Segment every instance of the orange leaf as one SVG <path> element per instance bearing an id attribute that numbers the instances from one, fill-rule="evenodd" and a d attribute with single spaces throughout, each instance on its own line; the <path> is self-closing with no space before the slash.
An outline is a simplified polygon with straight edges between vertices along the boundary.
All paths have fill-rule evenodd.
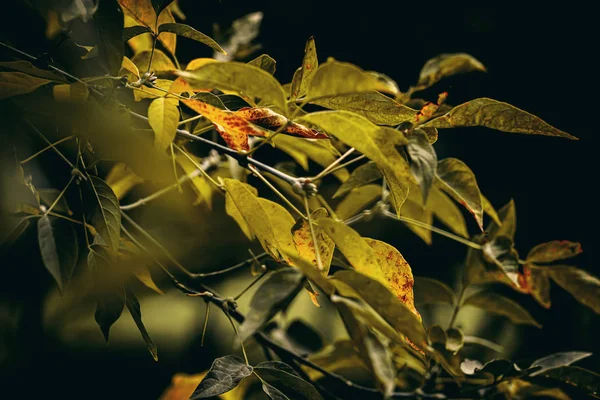
<path id="1" fill-rule="evenodd" d="M 198 100 L 191 100 L 181 100 L 181 102 L 200 114 L 213 123 L 216 129 L 225 141 L 229 147 L 235 150 L 249 150 L 248 135 L 257 136 L 265 136 L 265 132 L 243 118 L 228 110 L 223 110 Z"/>
<path id="2" fill-rule="evenodd" d="M 307 138 L 318 139 L 325 139 L 329 137 L 327 135 L 315 129 L 310 128 L 298 123 L 289 121 L 286 117 L 273 111 L 268 108 L 255 108 L 245 107 L 235 112 L 236 114 L 257 125 L 270 130 L 277 130 L 287 124 L 287 125 L 282 132 L 288 134 Z"/>

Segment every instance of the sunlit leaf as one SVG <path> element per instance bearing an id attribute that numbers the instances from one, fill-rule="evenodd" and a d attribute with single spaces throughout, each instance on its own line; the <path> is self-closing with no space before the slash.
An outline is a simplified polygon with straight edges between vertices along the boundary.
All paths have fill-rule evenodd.
<path id="1" fill-rule="evenodd" d="M 337 217 L 343 220 L 347 219 L 356 215 L 368 206 L 380 198 L 382 189 L 380 185 L 369 184 L 351 190 L 337 206 L 335 210 Z"/>
<path id="2" fill-rule="evenodd" d="M 501 221 L 494 207 L 491 203 L 486 197 L 482 195 L 481 197 L 482 201 L 483 210 L 496 224 L 501 225 Z"/>
<path id="3" fill-rule="evenodd" d="M 490 313 L 500 315 L 506 317 L 516 324 L 531 325 L 541 329 L 541 325 L 531 316 L 529 312 L 516 302 L 510 299 L 494 293 L 485 291 L 480 291 L 467 298 L 463 304 L 465 306 L 472 306 L 486 311 Z"/>
<path id="4" fill-rule="evenodd" d="M 138 263 L 137 265 L 133 266 L 133 273 L 138 280 L 147 287 L 155 292 L 159 294 L 164 294 L 164 292 L 157 286 L 152 277 L 147 267 Z"/>
<path id="5" fill-rule="evenodd" d="M 259 68 L 273 75 L 276 69 L 276 62 L 273 58 L 266 54 L 263 54 L 248 62 L 251 65 Z"/>
<path id="6" fill-rule="evenodd" d="M 463 53 L 452 53 L 448 54 L 442 54 L 427 61 L 423 67 L 419 75 L 419 80 L 416 87 L 423 89 L 431 86 L 443 78 L 448 76 L 477 70 L 482 71 L 487 71 L 482 63 L 469 54 Z"/>
<path id="7" fill-rule="evenodd" d="M 56 282 L 59 289 L 62 293 L 68 285 L 77 263 L 78 251 L 77 237 L 71 223 L 61 219 L 44 215 L 37 221 L 39 247 L 44 265 Z"/>
<path id="8" fill-rule="evenodd" d="M 572 295 L 576 300 L 600 314 L 600 298 L 598 294 L 600 290 L 600 279 L 581 269 L 571 266 L 560 265 L 558 266 L 546 267 L 551 278 L 560 286 Z"/>
<path id="9" fill-rule="evenodd" d="M 198 31 L 191 26 L 179 23 L 164 23 L 158 27 L 158 31 L 159 35 L 164 32 L 174 33 L 174 34 L 188 38 L 202 43 L 208 46 L 214 50 L 221 53 L 226 54 L 226 52 L 210 37 Z"/>
<path id="10" fill-rule="evenodd" d="M 408 196 L 401 209 L 400 212 L 403 218 L 406 218 L 426 224 L 430 226 L 433 224 L 433 213 L 422 206 L 422 201 L 421 194 L 416 185 L 411 185 Z M 431 245 L 432 241 L 432 234 L 431 230 L 406 221 L 403 224 L 423 240 L 426 244 Z"/>
<path id="11" fill-rule="evenodd" d="M 102 237 L 105 242 L 112 250 L 117 251 L 119 247 L 121 217 L 118 199 L 108 184 L 101 179 L 95 176 L 90 176 L 89 183 L 90 195 L 93 200 L 90 212 L 91 217 L 90 222 Z"/>
<path id="12" fill-rule="evenodd" d="M 170 72 L 176 69 L 175 65 L 167 55 L 159 49 L 155 49 L 154 54 L 152 57 L 152 65 L 150 70 L 157 73 L 164 72 Z M 134 55 L 131 61 L 138 67 L 139 71 L 147 71 L 150 63 L 152 51 L 146 50 Z"/>
<path id="13" fill-rule="evenodd" d="M 173 81 L 164 79 L 156 79 L 153 83 L 153 87 L 150 87 L 143 85 L 133 90 L 134 98 L 136 102 L 140 101 L 144 99 L 152 99 L 164 97 L 175 99 L 175 95 L 168 93 L 173 85 Z"/>
<path id="14" fill-rule="evenodd" d="M 177 99 L 161 97 L 154 100 L 150 103 L 148 110 L 148 122 L 154 132 L 155 136 L 154 140 L 156 148 L 163 150 L 170 146 L 175 138 L 180 117 Z"/>
<path id="15" fill-rule="evenodd" d="M 128 41 L 133 38 L 142 34 L 147 33 L 151 33 L 152 31 L 149 27 L 141 25 L 137 25 L 133 26 L 125 27 L 123 31 L 123 41 Z"/>
<path id="16" fill-rule="evenodd" d="M 318 267 L 316 252 L 308 222 L 304 218 L 299 218 L 292 228 L 293 241 L 300 257 L 305 259 L 310 262 L 316 267 Z M 319 225 L 313 224 L 317 240 L 320 257 L 323 268 L 322 275 L 327 276 L 329 271 L 335 247 L 333 240 L 327 235 Z M 314 222 L 319 219 L 328 217 L 327 211 L 323 208 L 319 208 L 311 213 L 311 218 Z"/>
<path id="17" fill-rule="evenodd" d="M 529 376 L 534 376 L 542 374 L 549 370 L 556 368 L 568 366 L 576 362 L 592 355 L 592 353 L 586 352 L 570 351 L 572 352 L 562 352 L 553 354 L 536 360 L 530 365 L 529 369 L 536 369 Z"/>
<path id="18" fill-rule="evenodd" d="M 284 363 L 279 361 L 268 361 L 257 364 L 254 368 L 254 372 L 262 379 L 277 389 L 287 398 L 302 400 L 316 400 L 323 399 L 314 386 L 300 377 L 291 367 Z"/>
<path id="19" fill-rule="evenodd" d="M 302 283 L 304 276 L 292 269 L 285 269 L 271 273 L 263 282 L 250 302 L 250 308 L 243 323 L 240 325 L 239 332 L 240 341 L 243 341 L 250 337 L 279 311 L 287 306 L 296 295 L 302 287 Z"/>
<path id="20" fill-rule="evenodd" d="M 519 282 L 519 271 L 518 254 L 513 246 L 514 244 L 510 239 L 504 236 L 499 236 L 488 242 L 483 245 L 482 252 L 484 260 L 489 263 L 498 267 L 511 281 L 517 288 L 523 285 Z"/>
<path id="21" fill-rule="evenodd" d="M 356 168 L 338 189 L 333 196 L 333 199 L 344 195 L 354 188 L 358 188 L 382 178 L 381 173 L 377 166 L 374 162 L 369 162 Z"/>
<path id="22" fill-rule="evenodd" d="M 577 140 L 577 138 L 567 133 L 553 127 L 537 117 L 507 103 L 487 98 L 479 98 L 457 106 L 443 116 L 434 119 L 426 123 L 425 126 L 440 128 L 450 128 L 464 126 L 483 126 L 494 129 L 507 132 L 560 137 Z"/>
<path id="23" fill-rule="evenodd" d="M 126 0 L 117 0 L 123 9 L 125 16 L 128 16 L 134 19 L 137 23 L 147 27 L 155 34 L 158 34 L 158 27 L 164 24 L 175 23 L 175 19 L 169 9 L 165 10 L 157 16 L 155 9 L 150 1 Z M 159 36 L 158 38 L 165 47 L 171 54 L 175 54 L 176 42 L 176 34 L 167 33 Z"/>
<path id="24" fill-rule="evenodd" d="M 543 243 L 536 246 L 530 250 L 527 256 L 527 261 L 532 262 L 546 263 L 565 259 L 573 257 L 581 253 L 582 251 L 581 243 L 566 241 L 550 241 L 552 242 Z"/>
<path id="25" fill-rule="evenodd" d="M 417 128 L 412 134 L 408 136 L 408 142 L 406 149 L 411 160 L 410 169 L 418 184 L 421 190 L 424 204 L 426 202 L 436 174 L 437 166 L 437 155 L 433 147 L 429 142 L 425 133 Z"/>
<path id="26" fill-rule="evenodd" d="M 247 365 L 243 360 L 236 356 L 230 355 L 215 359 L 210 369 L 191 396 L 189 400 L 208 398 L 225 393 L 233 389 L 245 378 L 251 375 L 253 370 L 252 366 Z"/>
<path id="27" fill-rule="evenodd" d="M 456 303 L 456 299 L 452 290 L 444 283 L 431 278 L 421 277 L 415 277 L 414 294 L 414 300 L 415 304 L 430 304 L 443 303 L 453 305 Z"/>
<path id="28" fill-rule="evenodd" d="M 260 98 L 265 105 L 269 104 L 277 106 L 282 111 L 286 111 L 286 96 L 279 82 L 271 75 L 267 72 L 255 66 L 237 62 L 225 62 L 221 63 L 209 63 L 193 71 L 179 71 L 178 74 L 195 88 L 213 88 L 225 90 L 230 90 L 250 96 Z"/>
<path id="29" fill-rule="evenodd" d="M 436 182 L 439 187 L 468 209 L 474 216 L 479 227 L 483 232 L 483 209 L 480 190 L 477 184 L 475 176 L 471 170 L 460 160 L 453 158 L 446 158 L 438 162 L 437 171 L 438 180 Z"/>
<path id="30" fill-rule="evenodd" d="M 430 190 L 426 205 L 426 209 L 431 210 L 435 217 L 438 219 L 455 233 L 463 237 L 467 237 L 469 236 L 464 217 L 460 210 L 450 198 L 436 186 L 432 186 Z"/>
<path id="31" fill-rule="evenodd" d="M 278 250 L 286 254 L 293 254 L 296 250 L 296 248 L 292 234 L 292 229 L 295 221 L 291 214 L 281 205 L 272 201 L 259 197 L 258 200 L 268 216 L 270 224 L 273 229 L 273 234 L 276 239 Z"/>
<path id="32" fill-rule="evenodd" d="M 194 175 L 190 181 L 194 190 L 198 196 L 198 197 L 194 204 L 206 203 L 209 209 L 212 209 L 212 198 L 215 187 L 203 174 L 198 171 L 196 166 L 184 155 L 176 156 L 176 162 L 183 170 L 187 176 Z M 200 159 L 196 159 L 199 165 L 201 165 Z M 196 157 L 190 155 L 191 159 Z M 228 205 L 228 210 L 230 209 Z"/>
<path id="33" fill-rule="evenodd" d="M 113 166 L 106 177 L 106 182 L 110 187 L 115 195 L 120 200 L 135 186 L 143 182 L 143 179 L 136 175 L 125 163 L 120 162 L 113 165 Z"/>
<path id="34" fill-rule="evenodd" d="M 0 72 L 0 100 L 24 94 L 30 93 L 47 84 L 51 83 L 52 81 L 48 79 L 33 76 L 20 72 Z"/>
<path id="35" fill-rule="evenodd" d="M 134 321 L 140 332 L 145 343 L 147 348 L 155 361 L 158 361 L 157 347 L 156 346 L 150 337 L 142 321 L 141 311 L 140 304 L 137 298 L 131 290 L 127 289 L 125 295 L 125 304 L 129 311 Z"/>
<path id="36" fill-rule="evenodd" d="M 310 37 L 305 45 L 303 61 L 301 67 L 298 68 L 294 74 L 292 81 L 290 93 L 290 100 L 294 100 L 305 95 L 312 80 L 319 66 L 314 37 Z"/>

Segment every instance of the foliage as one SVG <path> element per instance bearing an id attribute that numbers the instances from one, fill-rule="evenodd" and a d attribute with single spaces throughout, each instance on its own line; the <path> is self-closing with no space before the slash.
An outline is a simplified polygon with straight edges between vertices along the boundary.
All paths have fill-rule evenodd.
<path id="1" fill-rule="evenodd" d="M 388 76 L 329 58 L 320 64 L 314 38 L 308 38 L 302 63 L 288 84 L 274 78 L 276 61 L 264 54 L 246 63 L 238 53 L 256 37 L 256 17 L 239 20 L 228 40 L 221 43 L 174 18 L 181 15 L 176 1 L 103 1 L 94 15 L 99 41 L 80 59 L 98 64 L 101 75 L 73 76 L 45 58 L 35 58 L 8 46 L 17 60 L 0 62 L 0 99 L 19 113 L 23 130 L 42 139 L 44 148 L 33 156 L 18 160 L 10 178 L 10 213 L 18 219 L 4 243 L 9 247 L 28 231 L 37 229 L 41 260 L 63 295 L 96 303 L 95 319 L 107 342 L 111 328 L 127 307 L 153 358 L 158 361 L 158 350 L 142 320 L 137 281 L 162 295 L 165 286 L 158 287 L 148 269 L 156 266 L 176 290 L 218 307 L 229 320 L 239 340 L 243 357 L 228 354 L 215 360 L 208 372 L 192 377 L 178 377 L 163 398 L 243 398 L 258 387 L 271 399 L 333 399 L 341 386 L 349 396 L 428 398 L 523 398 L 540 395 L 563 400 L 572 392 L 597 396 L 599 380 L 595 373 L 569 365 L 590 354 L 573 351 L 540 358 L 527 366 L 507 360 L 470 360 L 462 353 L 467 338 L 455 320 L 465 305 L 529 326 L 542 327 L 519 302 L 494 290 L 499 282 L 549 308 L 551 280 L 595 312 L 600 313 L 599 279 L 572 265 L 554 265 L 582 252 L 579 242 L 553 241 L 535 246 L 523 260 L 514 246 L 516 215 L 513 201 L 497 212 L 480 190 L 473 170 L 456 158 L 438 159 L 434 146 L 439 131 L 458 127 L 481 126 L 507 132 L 577 139 L 527 112 L 495 99 L 480 98 L 455 106 L 447 104 L 448 92 L 429 102 L 414 96 L 448 76 L 486 68 L 467 53 L 445 54 L 427 61 L 415 86 L 404 92 Z M 174 190 L 189 189 L 194 192 L 198 211 L 209 215 L 224 211 L 261 253 L 235 266 L 206 274 L 187 269 L 135 217 L 134 211 Z M 406 224 L 429 245 L 435 232 L 469 247 L 459 291 L 431 278 L 418 277 L 398 249 L 382 241 L 363 237 L 354 224 L 389 218 Z M 319 312 L 340 316 L 347 337 L 301 352 L 277 320 L 297 297 L 308 294 Z M 55 172 L 69 182 L 52 191 L 36 188 L 37 180 L 28 175 L 28 161 L 54 151 L 66 166 Z M 256 279 L 236 298 L 219 295 L 205 281 L 251 265 Z M 176 45 L 180 39 L 197 41 L 215 51 L 215 57 L 179 61 Z M 450 324 L 425 326 L 419 310 L 423 304 L 451 305 Z M 246 313 L 240 312 L 236 300 L 259 281 Z M 284 162 L 272 166 L 261 160 L 269 145 Z M 354 383 L 342 374 L 349 367 L 362 370 L 363 381 Z M 262 346 L 268 359 L 249 358 L 245 347 Z M 471 214 L 479 232 L 472 232 L 456 202 Z M 433 225 L 433 216 L 451 230 L 447 231 Z M 316 175 L 305 176 L 316 166 L 323 166 Z M 303 327 L 311 336 L 315 327 Z"/>

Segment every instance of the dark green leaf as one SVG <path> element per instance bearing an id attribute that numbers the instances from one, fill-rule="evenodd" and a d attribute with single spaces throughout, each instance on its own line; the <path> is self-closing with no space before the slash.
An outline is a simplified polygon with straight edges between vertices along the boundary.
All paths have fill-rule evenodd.
<path id="1" fill-rule="evenodd" d="M 463 306 L 471 306 L 479 308 L 491 313 L 507 317 L 515 324 L 520 324 L 531 325 L 540 328 L 542 327 L 537 321 L 536 322 L 526 309 L 514 301 L 505 297 L 499 295 L 495 293 L 480 291 L 470 296 L 463 304 Z"/>
<path id="2" fill-rule="evenodd" d="M 302 66 L 297 69 L 293 76 L 291 87 L 290 100 L 294 100 L 305 95 L 312 79 L 318 68 L 318 60 L 314 38 L 310 37 L 305 45 L 304 56 L 302 63 Z"/>
<path id="3" fill-rule="evenodd" d="M 0 72 L 0 100 L 23 94 L 31 93 L 39 88 L 52 82 L 47 79 L 35 77 L 21 72 Z"/>
<path id="4" fill-rule="evenodd" d="M 101 236 L 105 242 L 112 250 L 117 251 L 119 246 L 121 217 L 120 212 L 118 199 L 108 184 L 101 179 L 95 176 L 90 176 L 89 185 L 94 204 L 91 213 L 91 223 Z"/>
<path id="5" fill-rule="evenodd" d="M 97 305 L 95 313 L 95 319 L 101 330 L 107 343 L 109 339 L 109 332 L 111 327 L 120 317 L 125 306 L 125 290 L 123 286 L 121 286 L 112 290 L 108 290 L 104 293 L 100 294 L 97 299 Z"/>
<path id="6" fill-rule="evenodd" d="M 577 138 L 550 125 L 539 118 L 507 103 L 487 98 L 479 98 L 457 106 L 446 114 L 425 123 L 424 126 L 439 128 L 449 128 L 465 126 L 483 126 L 494 129 L 507 132 L 560 137 L 577 140 Z"/>
<path id="7" fill-rule="evenodd" d="M 0 62 L 0 68 L 4 68 L 22 72 L 35 77 L 47 79 L 52 81 L 53 80 L 65 83 L 67 82 L 63 76 L 53 72 L 35 67 L 31 62 L 27 61 L 7 61 L 3 62 Z"/>
<path id="8" fill-rule="evenodd" d="M 273 58 L 266 54 L 263 54 L 248 62 L 248 64 L 259 68 L 273 75 L 276 70 L 276 62 Z"/>
<path id="9" fill-rule="evenodd" d="M 571 385 L 581 389 L 597 397 L 600 395 L 600 375 L 594 372 L 579 367 L 569 366 L 564 367 L 555 368 L 540 374 L 541 377 L 548 378 L 559 381 L 568 385 Z"/>
<path id="10" fill-rule="evenodd" d="M 232 109 L 223 102 L 221 97 L 209 92 L 199 92 L 194 95 L 191 99 L 199 100 L 221 109 Z M 236 96 L 230 96 L 233 97 L 238 97 Z"/>
<path id="11" fill-rule="evenodd" d="M 410 168 L 412 173 L 420 187 L 424 203 L 426 203 L 430 189 L 433 183 L 437 168 L 437 155 L 433 147 L 429 142 L 425 133 L 421 129 L 416 129 L 412 134 L 408 136 L 408 143 L 406 148 L 411 160 Z"/>
<path id="12" fill-rule="evenodd" d="M 520 287 L 519 276 L 519 261 L 518 254 L 514 248 L 512 240 L 504 236 L 500 236 L 484 244 L 482 249 L 483 259 L 487 262 L 498 267 L 510 280 L 516 287 Z"/>
<path id="13" fill-rule="evenodd" d="M 551 278 L 560 286 L 572 295 L 578 301 L 600 314 L 600 284 L 600 279 L 576 267 L 560 265 L 560 266 L 547 267 Z"/>
<path id="14" fill-rule="evenodd" d="M 353 189 L 366 185 L 382 178 L 382 174 L 377 166 L 374 162 L 369 162 L 358 167 L 352 172 L 348 178 L 339 188 L 333 196 L 333 199 L 344 195 Z"/>
<path id="15" fill-rule="evenodd" d="M 247 315 L 239 330 L 239 335 L 241 342 L 251 336 L 275 315 L 279 311 L 287 306 L 300 290 L 303 279 L 303 275 L 291 269 L 286 269 L 270 274 L 261 285 L 252 299 L 250 305 L 250 310 Z"/>
<path id="16" fill-rule="evenodd" d="M 230 355 L 215 359 L 208 373 L 200 383 L 191 396 L 189 400 L 208 398 L 225 393 L 233 389 L 239 384 L 241 380 L 251 375 L 253 370 L 252 366 L 247 365 L 243 360 L 236 356 Z"/>
<path id="17" fill-rule="evenodd" d="M 420 89 L 424 89 L 431 86 L 443 78 L 448 76 L 477 70 L 486 71 L 486 70 L 482 63 L 469 54 L 463 53 L 452 53 L 450 54 L 442 54 L 427 61 L 420 72 L 419 79 L 417 86 Z"/>
<path id="18" fill-rule="evenodd" d="M 210 37 L 198 31 L 192 27 L 188 25 L 179 23 L 166 23 L 158 26 L 158 34 L 165 32 L 173 33 L 177 35 L 185 37 L 202 43 L 208 46 L 219 53 L 226 54 L 226 52 Z"/>
<path id="19" fill-rule="evenodd" d="M 570 352 L 561 352 L 550 355 L 536 360 L 530 365 L 529 369 L 536 369 L 529 376 L 534 376 L 542 374 L 549 370 L 556 368 L 568 366 L 580 360 L 589 357 L 593 353 L 572 351 Z"/>
<path id="20" fill-rule="evenodd" d="M 282 362 L 276 361 L 268 361 L 255 365 L 254 372 L 269 384 L 276 388 L 282 394 L 288 398 L 302 400 L 318 400 L 323 398 L 313 385 L 303 379 L 288 365 Z"/>
<path id="21" fill-rule="evenodd" d="M 455 296 L 451 289 L 444 283 L 430 278 L 422 277 L 415 277 L 414 293 L 415 295 L 415 304 L 425 304 L 446 303 L 452 305 L 454 305 L 456 301 Z"/>
<path id="22" fill-rule="evenodd" d="M 98 9 L 94 16 L 95 26 L 98 32 L 99 41 L 98 44 L 98 52 L 100 57 L 106 64 L 107 73 L 112 76 L 117 75 L 120 69 L 125 50 L 123 38 L 124 34 L 124 18 L 123 13 L 117 2 L 113 1 L 101 1 L 98 5 Z"/>
<path id="23" fill-rule="evenodd" d="M 151 0 L 152 7 L 154 8 L 157 17 L 158 16 L 159 16 L 163 10 L 167 8 L 174 0 Z"/>
<path id="24" fill-rule="evenodd" d="M 279 390 L 263 380 L 262 384 L 262 388 L 265 393 L 273 400 L 292 400 L 284 394 Z"/>
<path id="25" fill-rule="evenodd" d="M 152 33 L 151 29 L 146 26 L 138 25 L 134 25 L 136 26 L 125 27 L 123 31 L 123 41 L 127 41 L 139 35 L 146 33 Z"/>
<path id="26" fill-rule="evenodd" d="M 543 263 L 556 261 L 573 257 L 581 253 L 583 251 L 580 243 L 565 241 L 552 241 L 546 243 L 540 244 L 531 249 L 528 254 L 526 260 L 532 262 L 539 262 Z"/>
<path id="27" fill-rule="evenodd" d="M 140 304 L 137 298 L 131 290 L 127 288 L 126 293 L 126 305 L 143 338 L 146 344 L 147 348 L 155 361 L 158 361 L 157 348 L 156 346 L 150 337 L 142 321 L 141 311 Z"/>
<path id="28" fill-rule="evenodd" d="M 77 236 L 71 224 L 65 220 L 44 215 L 39 219 L 37 224 L 38 230 L 38 240 L 43 262 L 46 268 L 54 278 L 61 293 L 65 290 L 69 283 L 77 262 L 78 252 Z"/>

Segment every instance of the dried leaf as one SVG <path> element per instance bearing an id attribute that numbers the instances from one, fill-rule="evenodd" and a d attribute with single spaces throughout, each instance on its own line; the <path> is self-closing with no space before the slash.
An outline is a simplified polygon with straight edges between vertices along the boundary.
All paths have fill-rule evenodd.
<path id="1" fill-rule="evenodd" d="M 252 108 L 246 107 L 235 111 L 235 114 L 263 128 L 275 131 L 279 130 L 283 128 L 280 132 L 292 135 L 313 139 L 326 139 L 329 137 L 315 129 L 307 127 L 296 122 L 290 121 L 284 116 L 275 112 L 268 108 Z"/>

